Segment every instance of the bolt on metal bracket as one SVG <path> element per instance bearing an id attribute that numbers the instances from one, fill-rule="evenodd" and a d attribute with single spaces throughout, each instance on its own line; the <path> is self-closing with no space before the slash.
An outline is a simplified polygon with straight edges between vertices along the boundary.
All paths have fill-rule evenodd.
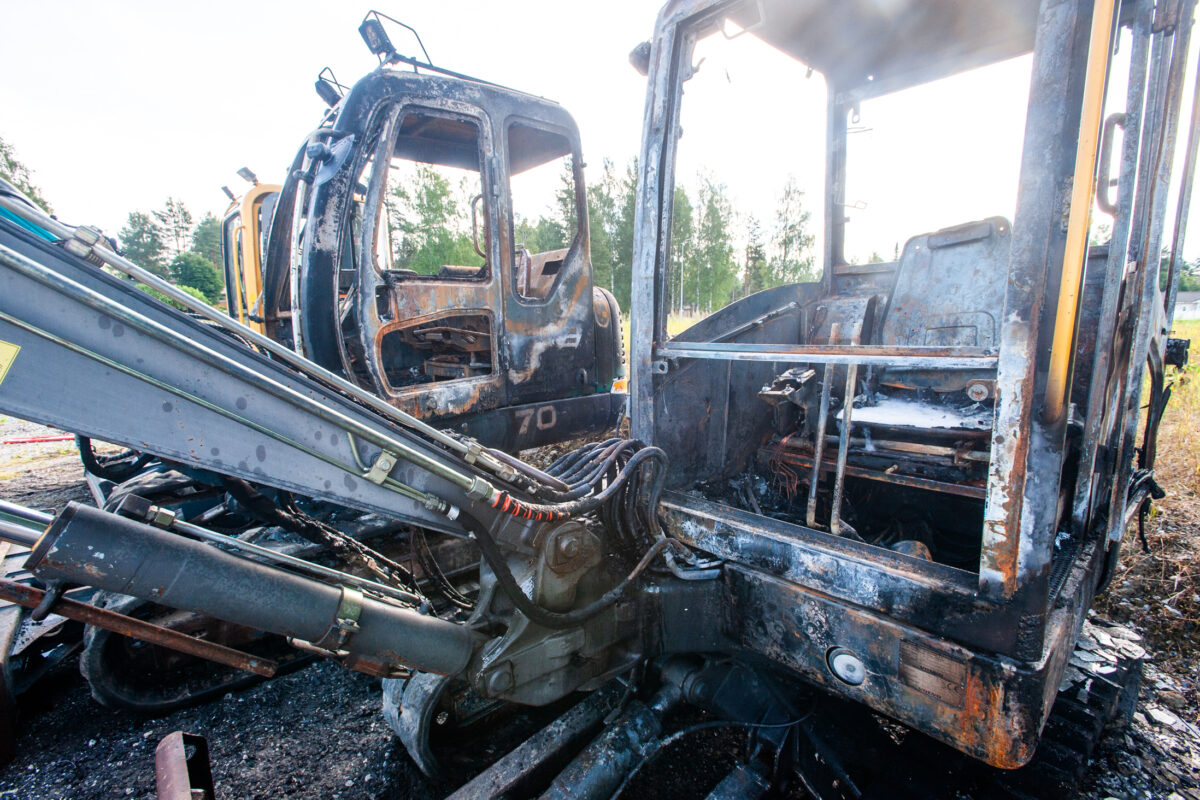
<path id="1" fill-rule="evenodd" d="M 397 457 L 394 453 L 382 450 L 365 477 L 369 481 L 376 484 L 381 485 L 385 482 L 396 463 Z"/>

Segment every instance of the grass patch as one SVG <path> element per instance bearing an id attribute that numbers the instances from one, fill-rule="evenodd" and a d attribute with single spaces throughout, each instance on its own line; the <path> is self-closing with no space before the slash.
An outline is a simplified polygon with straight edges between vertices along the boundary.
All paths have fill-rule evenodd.
<path id="1" fill-rule="evenodd" d="M 675 336 L 703 319 L 703 316 L 682 316 L 672 315 L 668 319 L 667 330 L 668 335 Z M 622 321 L 622 331 L 624 347 L 624 351 L 628 356 L 631 352 L 631 332 L 630 319 L 626 316 Z"/>
<path id="2" fill-rule="evenodd" d="M 1156 479 L 1168 495 L 1156 503 L 1146 526 L 1148 553 L 1140 546 L 1135 527 L 1125 534 L 1119 566 L 1108 593 L 1098 601 L 1099 611 L 1121 621 L 1131 621 L 1144 630 L 1158 662 L 1187 668 L 1200 653 L 1197 631 L 1200 620 L 1200 437 L 1196 436 L 1200 425 L 1200 320 L 1176 321 L 1171 336 L 1193 339 L 1192 363 L 1182 369 L 1168 368 L 1167 380 L 1173 391 L 1160 427 L 1155 467 Z M 1196 697 L 1189 697 L 1189 716 L 1196 719 Z M 1144 407 L 1138 425 L 1145 425 Z"/>

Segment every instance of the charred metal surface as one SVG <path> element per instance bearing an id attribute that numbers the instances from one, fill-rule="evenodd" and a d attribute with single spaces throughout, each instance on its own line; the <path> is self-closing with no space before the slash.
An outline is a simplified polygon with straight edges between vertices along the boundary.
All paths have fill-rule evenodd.
<path id="1" fill-rule="evenodd" d="M 155 749 L 156 800 L 215 800 L 215 789 L 211 771 L 207 741 L 203 736 L 177 731 L 163 738 Z"/>
<path id="2" fill-rule="evenodd" d="M 613 684 L 590 695 L 545 728 L 540 731 L 449 796 L 446 800 L 472 800 L 479 797 L 507 797 L 528 796 L 528 791 L 522 792 L 522 787 L 544 775 L 545 767 L 552 767 L 598 730 L 605 717 L 613 710 L 620 698 L 621 686 Z"/>
<path id="3" fill-rule="evenodd" d="M 1072 186 L 1088 165 L 1078 166 L 1086 84 L 1109 67 L 1090 46 L 1094 3 L 1059 0 L 1005 7 L 1005 19 L 989 25 L 982 10 L 945 42 L 920 44 L 929 31 L 906 27 L 924 14 L 942 14 L 938 26 L 966 11 L 935 3 L 903 5 L 883 31 L 860 3 L 798 9 L 779 3 L 729 3 L 677 0 L 662 9 L 650 47 L 634 251 L 632 432 L 672 456 L 662 520 L 670 534 L 724 560 L 732 601 L 723 615 L 724 635 L 821 686 L 859 700 L 992 764 L 1016 767 L 1032 753 L 1076 632 L 1104 568 L 1104 537 L 1119 541 L 1132 505 L 1147 499 L 1168 348 L 1164 312 L 1174 288 L 1158 292 L 1157 267 L 1170 157 L 1175 139 L 1191 4 L 1172 26 L 1149 1 L 1120 3 L 1117 30 L 1132 32 L 1128 96 L 1121 120 L 1123 133 L 1112 242 L 1083 253 L 1083 270 L 1065 264 Z M 730 24 L 821 72 L 829 85 L 823 275 L 818 283 L 774 288 L 734 302 L 674 338 L 665 332 L 679 117 L 695 41 Z M 895 263 L 846 265 L 844 247 L 847 118 L 858 101 L 1031 50 L 1033 63 L 1016 212 L 912 237 Z M 870 677 L 858 687 L 837 679 L 825 659 L 836 646 L 862 653 Z M 869 522 L 890 514 L 897 527 L 858 530 L 860 542 L 830 534 L 844 527 L 841 512 Z M 1049 398 L 1052 350 L 1071 353 L 1063 398 Z M 1135 447 L 1143 368 L 1152 376 L 1145 447 Z M 1056 316 L 1058 296 L 1080 297 L 1065 324 Z M 859 347 L 842 343 L 857 325 L 864 331 Z M 1059 284 L 1078 273 L 1079 287 Z"/>
<path id="4" fill-rule="evenodd" d="M 341 373 L 415 416 L 455 425 L 489 411 L 609 392 L 620 371 L 620 333 L 608 301 L 593 290 L 585 211 L 576 216 L 584 222 L 567 249 L 531 254 L 513 242 L 510 173 L 564 154 L 555 149 L 536 152 L 535 136 L 513 139 L 513 122 L 564 142 L 576 165 L 582 164 L 578 133 L 570 116 L 555 103 L 489 84 L 383 69 L 362 79 L 339 104 L 331 128 L 317 132 L 330 145 L 305 161 L 318 166 L 309 202 L 300 212 L 304 227 L 300 262 L 293 264 L 299 296 L 292 299 L 306 352 L 321 365 Z M 376 257 L 378 239 L 387 237 L 388 169 L 368 168 L 368 164 L 387 165 L 393 157 L 453 165 L 479 171 L 481 195 L 472 203 L 483 266 L 444 265 L 434 276 L 396 269 Z M 523 449 L 613 427 L 618 417 L 610 404 L 596 403 L 575 406 L 572 424 L 561 429 L 497 426 L 495 420 L 479 420 L 480 440 L 490 446 Z M 585 208 L 581 169 L 577 168 L 581 209 Z"/>
<path id="5" fill-rule="evenodd" d="M 1055 682 L 1066 662 L 1056 654 L 1073 646 L 1075 628 L 1070 620 L 1058 619 L 1052 631 L 1052 658 L 1028 665 L 958 646 L 886 617 L 834 599 L 791 582 L 733 565 L 726 568 L 733 600 L 739 611 L 733 636 L 747 651 L 764 655 L 824 690 L 857 700 L 995 766 L 1016 768 L 1033 756 L 1046 707 L 1043 695 L 1048 682 Z M 866 678 L 860 685 L 849 684 L 834 674 L 826 658 L 836 647 L 845 649 L 865 662 Z"/>
<path id="6" fill-rule="evenodd" d="M 1019 609 L 980 602 L 973 588 L 974 576 L 970 573 L 815 530 L 704 501 L 674 492 L 667 492 L 662 505 L 665 524 L 672 535 L 724 559 L 831 596 L 849 604 L 877 612 L 916 626 L 931 628 L 960 643 L 995 652 L 1011 652 L 1015 647 Z"/>
<path id="7" fill-rule="evenodd" d="M 1158 255 L 1194 2 L 1173 11 L 1131 0 L 1116 18 L 1135 32 L 1130 71 L 1144 115 L 1127 114 L 1113 242 L 1089 256 L 1071 191 L 1094 173 L 1090 145 L 1111 43 L 1106 6 L 1086 0 L 1033 0 L 991 8 L 904 0 L 887 16 L 874 5 L 672 0 L 645 54 L 649 81 L 635 218 L 632 431 L 642 442 L 616 439 L 584 445 L 537 472 L 487 461 L 488 453 L 410 419 L 384 420 L 393 410 L 358 389 L 375 389 L 394 406 L 513 449 L 575 435 L 619 414 L 620 309 L 591 283 L 584 197 L 576 205 L 582 226 L 567 249 L 527 254 L 514 240 L 510 173 L 569 154 L 582 190 L 581 156 L 573 121 L 554 104 L 479 82 L 379 70 L 337 103 L 336 120 L 314 134 L 278 204 L 291 210 L 290 323 L 297 349 L 359 384 L 341 384 L 291 360 L 294 371 L 162 307 L 84 261 L 0 219 L 0 338 L 22 349 L 0 386 L 0 408 L 208 469 L 469 538 L 453 550 L 455 569 L 482 553 L 473 598 L 442 585 L 452 611 L 438 618 L 418 594 L 443 571 L 432 554 L 395 603 L 347 585 L 343 572 L 323 583 L 107 512 L 68 506 L 29 559 L 39 579 L 81 582 L 279 633 L 353 668 L 388 677 L 425 670 L 391 712 L 400 730 L 425 732 L 450 675 L 485 703 L 545 704 L 634 675 L 615 719 L 553 781 L 546 797 L 608 797 L 662 740 L 664 715 L 683 699 L 723 719 L 760 727 L 753 743 L 781 745 L 804 720 L 795 699 L 813 688 L 862 704 L 997 767 L 1016 768 L 1032 757 L 1080 627 L 1129 517 L 1154 495 L 1153 438 L 1165 400 L 1169 295 L 1159 291 Z M 675 167 L 683 88 L 698 37 L 724 33 L 726 23 L 825 74 L 828 106 L 825 249 L 821 280 L 772 288 L 739 299 L 673 338 L 666 335 Z M 913 235 L 893 264 L 844 264 L 847 121 L 858 100 L 1032 51 L 1032 76 L 1016 212 Z M 442 265 L 434 276 L 399 270 L 375 256 L 392 157 L 478 169 L 477 265 Z M 560 741 L 594 734 L 597 705 L 534 738 L 477 787 L 519 792 L 518 781 L 566 756 Z M 1144 370 L 1152 391 L 1144 447 L 1135 447 Z M 835 41 L 856 55 L 832 59 Z"/>
<path id="8" fill-rule="evenodd" d="M 442 424 L 505 452 L 513 452 L 582 437 L 596 432 L 599 419 L 614 422 L 625 413 L 628 395 L 624 393 L 605 392 L 570 398 L 552 400 L 500 408 L 459 418 L 446 419 Z"/>

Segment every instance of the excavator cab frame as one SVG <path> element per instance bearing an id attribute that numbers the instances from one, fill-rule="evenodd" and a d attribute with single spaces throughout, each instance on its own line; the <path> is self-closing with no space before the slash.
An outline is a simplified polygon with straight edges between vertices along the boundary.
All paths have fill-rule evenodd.
<path id="1" fill-rule="evenodd" d="M 291 220 L 275 215 L 278 235 L 289 235 L 294 349 L 379 395 L 398 408 L 511 452 L 613 429 L 626 404 L 620 309 L 612 295 L 592 282 L 582 153 L 574 120 L 556 103 L 483 82 L 381 68 L 356 83 L 311 136 L 286 185 L 297 184 Z M 456 255 L 468 264 L 432 263 L 413 248 L 428 242 L 396 208 L 432 174 L 455 190 L 469 185 L 470 238 L 476 251 Z M 574 230 L 566 232 L 561 247 L 531 254 L 517 238 L 518 209 L 513 211 L 514 181 L 549 162 L 568 168 Z"/>
<path id="2" fill-rule="evenodd" d="M 724 632 L 734 644 L 830 692 L 859 701 L 993 765 L 1014 768 L 1031 758 L 1093 595 L 1106 581 L 1130 515 L 1148 503 L 1153 463 L 1132 463 L 1144 366 L 1161 378 L 1173 289 L 1159 290 L 1159 254 L 1194 4 L 1174 2 L 901 3 L 883 15 L 871 3 L 679 2 L 663 7 L 652 43 L 634 52 L 649 78 L 641 154 L 632 309 L 632 435 L 665 451 L 672 466 L 661 510 L 670 534 L 726 561 L 726 580 L 739 610 Z M 673 210 L 686 84 L 705 64 L 692 62 L 696 42 L 725 35 L 781 52 L 823 74 L 827 87 L 823 246 L 820 281 L 780 286 L 735 301 L 676 336 L 669 336 Z M 971 222 L 911 238 L 895 263 L 850 264 L 845 257 L 847 134 L 864 100 L 1030 52 L 1032 67 L 1015 217 Z M 1101 132 L 1112 53 L 1123 30 L 1131 48 L 1120 167 L 1099 177 Z M 764 513 L 752 487 L 740 500 L 714 489 L 730 481 L 777 483 L 790 478 L 795 492 Z M 1088 251 L 1094 191 L 1108 198 L 1115 182 L 1111 242 Z M 1177 261 L 1182 222 L 1177 222 L 1170 264 Z M 913 507 L 928 519 L 908 525 Z M 1154 440 L 1154 415 L 1144 437 Z"/>
<path id="3" fill-rule="evenodd" d="M 222 256 L 226 290 L 227 307 L 231 316 L 259 333 L 266 333 L 266 322 L 262 315 L 262 304 L 264 300 L 264 262 L 265 244 L 278 195 L 282 187 L 278 185 L 255 183 L 241 198 L 231 203 L 222 220 L 221 234 Z"/>

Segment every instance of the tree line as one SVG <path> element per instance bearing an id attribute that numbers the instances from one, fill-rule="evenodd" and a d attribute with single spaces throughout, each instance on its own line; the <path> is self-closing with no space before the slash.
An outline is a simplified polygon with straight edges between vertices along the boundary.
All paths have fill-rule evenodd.
<path id="1" fill-rule="evenodd" d="M 221 226 L 219 220 L 209 212 L 197 224 L 183 202 L 169 197 L 161 208 L 148 213 L 139 211 L 131 212 L 118 236 L 122 254 L 132 262 L 152 273 L 170 281 L 191 294 L 210 303 L 217 303 L 222 299 L 224 291 L 221 245 Z M 32 180 L 31 170 L 19 160 L 12 146 L 0 138 L 0 177 L 9 182 L 47 213 L 53 213 L 52 207 Z"/>
<path id="2" fill-rule="evenodd" d="M 765 224 L 753 215 L 740 215 L 734 210 L 726 185 L 704 172 L 696 177 L 694 188 L 679 186 L 675 189 L 671 255 L 670 286 L 672 312 L 679 314 L 710 313 L 745 295 L 783 284 L 815 279 L 814 237 L 810 232 L 810 213 L 794 178 L 788 178 L 777 200 L 774 217 Z M 442 264 L 471 265 L 482 263 L 472 245 L 470 215 L 471 193 L 465 181 L 457 184 L 432 167 L 418 166 L 390 185 L 387 199 L 393 267 L 433 275 Z M 623 308 L 630 308 L 637 166 L 635 158 L 621 172 L 606 158 L 598 179 L 589 181 L 586 192 L 594 283 L 612 291 Z M 514 244 L 535 253 L 567 247 L 578 226 L 572 165 L 566 161 L 552 199 L 537 216 L 517 214 L 514 220 Z"/>
<path id="3" fill-rule="evenodd" d="M 181 288 L 210 303 L 221 302 L 225 289 L 222 264 L 221 222 L 209 212 L 197 223 L 183 201 L 169 197 L 159 209 L 150 212 L 134 211 L 129 213 L 126 223 L 117 236 L 126 258 L 146 270 L 175 284 Z"/>

